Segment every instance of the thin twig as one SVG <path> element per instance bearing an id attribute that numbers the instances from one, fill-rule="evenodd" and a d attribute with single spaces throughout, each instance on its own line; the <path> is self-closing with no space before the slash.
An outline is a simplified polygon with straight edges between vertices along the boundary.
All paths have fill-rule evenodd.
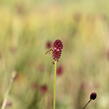
<path id="1" fill-rule="evenodd" d="M 87 106 L 91 101 L 91 98 L 84 106 L 82 109 L 85 109 Z"/>
<path id="2" fill-rule="evenodd" d="M 5 109 L 7 102 L 8 97 L 12 87 L 16 74 L 16 72 L 13 72 L 11 77 L 9 85 L 7 90 L 4 96 L 4 99 L 2 104 L 1 109 Z"/>

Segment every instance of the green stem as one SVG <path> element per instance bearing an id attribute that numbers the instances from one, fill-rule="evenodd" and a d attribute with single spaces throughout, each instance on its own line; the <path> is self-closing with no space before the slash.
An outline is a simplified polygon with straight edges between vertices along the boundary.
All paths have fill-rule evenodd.
<path id="1" fill-rule="evenodd" d="M 55 109 L 56 101 L 56 75 L 57 65 L 57 61 L 55 61 L 54 64 L 54 91 L 53 96 L 54 94 L 53 101 L 53 109 Z"/>

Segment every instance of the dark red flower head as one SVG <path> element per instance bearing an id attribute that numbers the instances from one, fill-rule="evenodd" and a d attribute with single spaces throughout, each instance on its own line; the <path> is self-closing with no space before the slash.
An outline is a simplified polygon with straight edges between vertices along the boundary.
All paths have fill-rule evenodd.
<path id="1" fill-rule="evenodd" d="M 57 67 L 57 75 L 60 76 L 63 74 L 63 66 L 61 65 Z"/>
<path id="2" fill-rule="evenodd" d="M 90 95 L 90 100 L 95 100 L 97 96 L 96 92 L 92 92 Z"/>
<path id="3" fill-rule="evenodd" d="M 40 91 L 43 95 L 44 94 L 48 91 L 48 89 L 47 85 L 44 85 L 40 86 Z"/>
<path id="4" fill-rule="evenodd" d="M 61 40 L 55 40 L 53 44 L 53 49 L 59 49 L 59 50 L 63 49 L 63 45 Z"/>
<path id="5" fill-rule="evenodd" d="M 63 47 L 62 41 L 60 40 L 55 40 L 53 44 L 52 56 L 55 61 L 58 61 L 61 56 L 62 51 Z"/>
<path id="6" fill-rule="evenodd" d="M 86 103 L 82 109 L 86 109 L 86 108 L 91 101 L 96 99 L 97 95 L 96 92 L 92 92 L 90 95 L 90 100 Z"/>
<path id="7" fill-rule="evenodd" d="M 47 44 L 47 48 L 49 48 L 50 47 L 49 51 L 46 52 L 46 54 L 50 52 L 52 52 L 52 56 L 54 60 L 54 61 L 58 61 L 61 56 L 62 51 L 63 47 L 63 44 L 61 40 L 55 40 L 53 44 L 52 45 L 49 41 Z M 51 46 L 52 46 L 53 47 L 51 47 Z"/>

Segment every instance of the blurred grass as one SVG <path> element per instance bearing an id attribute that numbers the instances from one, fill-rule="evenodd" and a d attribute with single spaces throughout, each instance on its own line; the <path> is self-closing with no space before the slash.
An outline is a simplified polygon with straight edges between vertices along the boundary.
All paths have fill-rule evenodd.
<path id="1" fill-rule="evenodd" d="M 57 78 L 57 109 L 80 109 L 85 103 L 88 99 L 90 92 L 97 91 L 98 97 L 95 103 L 90 104 L 89 108 L 98 109 L 96 108 L 107 109 L 108 107 L 109 94 L 108 92 L 109 88 L 108 83 L 109 62 L 108 57 L 109 44 L 108 40 L 109 30 L 109 17 L 108 0 L 91 0 L 93 1 L 81 0 L 73 1 L 69 0 L 67 1 L 63 0 L 57 1 L 51 0 L 42 0 L 44 1 L 36 0 L 1 0 L 0 3 L 0 67 L 0 101 L 2 104 L 3 97 L 8 85 L 11 74 L 14 71 L 18 72 L 18 77 L 15 82 L 11 93 L 8 100 L 12 102 L 12 106 L 6 108 L 15 109 L 51 109 L 52 101 L 52 83 L 53 69 L 52 60 L 49 55 L 45 55 L 46 50 L 45 45 L 47 40 L 54 40 L 58 38 L 63 40 L 64 46 L 64 50 L 61 59 L 58 64 L 64 64 L 64 72 L 62 76 Z M 35 82 L 40 85 L 47 84 L 48 88 L 48 94 L 42 95 L 35 89 L 30 86 Z M 44 70 L 40 72 L 39 67 L 40 65 L 44 66 Z"/>

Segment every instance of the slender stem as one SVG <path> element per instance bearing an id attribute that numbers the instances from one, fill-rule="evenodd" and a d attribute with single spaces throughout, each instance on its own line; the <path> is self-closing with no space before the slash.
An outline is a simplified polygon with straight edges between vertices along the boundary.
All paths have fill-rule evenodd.
<path id="1" fill-rule="evenodd" d="M 56 73 L 57 65 L 57 61 L 55 61 L 54 64 L 54 92 L 53 96 L 54 94 L 53 101 L 53 109 L 55 109 L 56 101 Z"/>
<path id="2" fill-rule="evenodd" d="M 91 98 L 84 106 L 82 109 L 85 109 L 87 106 L 91 101 Z"/>
<path id="3" fill-rule="evenodd" d="M 16 72 L 13 72 L 11 77 L 9 85 L 7 90 L 4 96 L 4 99 L 2 104 L 1 109 L 5 109 L 6 107 L 8 97 L 12 87 L 14 81 L 15 75 L 16 77 Z"/>

